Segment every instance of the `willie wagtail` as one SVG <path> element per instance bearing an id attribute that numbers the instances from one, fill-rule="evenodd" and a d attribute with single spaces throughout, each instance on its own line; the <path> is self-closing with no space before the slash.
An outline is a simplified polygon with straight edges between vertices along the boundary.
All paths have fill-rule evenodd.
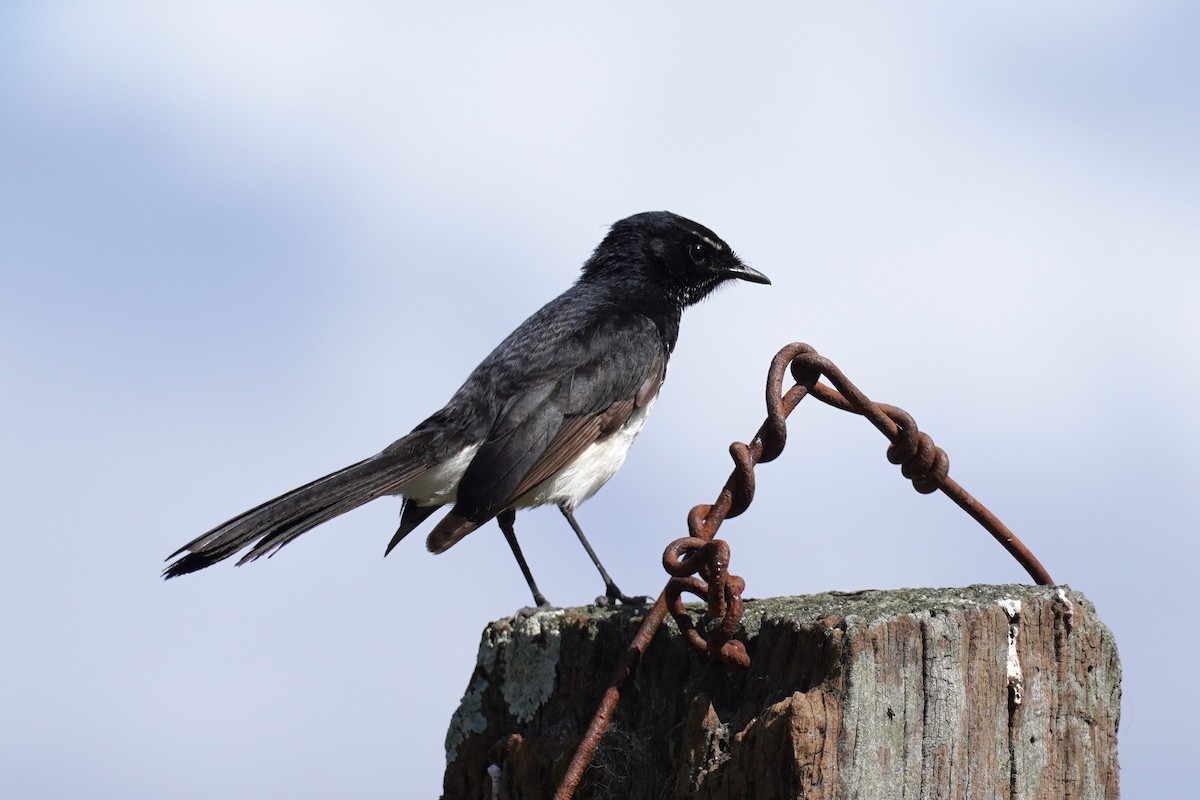
<path id="1" fill-rule="evenodd" d="M 194 572 L 250 548 L 237 564 L 269 555 L 313 527 L 387 494 L 403 496 L 399 526 L 386 552 L 442 506 L 452 506 L 427 537 L 428 550 L 439 554 L 493 518 L 497 519 L 539 607 L 548 604 L 535 583 L 514 535 L 515 508 L 555 504 L 561 510 L 603 577 L 608 599 L 629 602 L 603 569 L 572 512 L 616 473 L 655 402 L 677 339 L 682 311 L 730 278 L 768 284 L 768 277 L 742 263 L 729 246 L 709 229 L 669 212 L 646 212 L 616 222 L 585 264 L 578 282 L 527 319 L 478 365 L 445 406 L 381 452 L 257 506 L 201 535 L 167 558 L 166 579 Z"/>

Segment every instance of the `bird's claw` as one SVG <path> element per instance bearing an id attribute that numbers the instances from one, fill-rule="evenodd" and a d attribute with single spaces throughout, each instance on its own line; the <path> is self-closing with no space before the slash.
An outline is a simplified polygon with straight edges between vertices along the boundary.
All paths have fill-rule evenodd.
<path id="1" fill-rule="evenodd" d="M 608 587 L 605 595 L 597 597 L 594 604 L 599 607 L 607 607 L 616 606 L 618 603 L 622 605 L 644 605 L 648 603 L 650 598 L 644 595 L 634 596 L 629 596 L 622 593 L 615 585 Z"/>
<path id="2" fill-rule="evenodd" d="M 519 609 L 515 614 L 515 618 L 520 619 L 527 619 L 532 617 L 541 612 L 552 610 L 556 608 L 543 597 L 536 606 L 526 606 Z"/>

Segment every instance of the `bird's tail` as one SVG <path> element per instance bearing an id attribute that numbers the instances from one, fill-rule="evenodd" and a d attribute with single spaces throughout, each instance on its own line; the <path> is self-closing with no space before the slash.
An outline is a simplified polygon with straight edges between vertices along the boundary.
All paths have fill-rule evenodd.
<path id="1" fill-rule="evenodd" d="M 199 570 L 225 559 L 248 547 L 253 546 L 237 563 L 242 564 L 273 553 L 303 533 L 333 518 L 383 496 L 397 493 L 404 485 L 427 467 L 424 459 L 414 459 L 409 448 L 407 457 L 392 447 L 383 452 L 286 493 L 233 518 L 195 539 L 170 555 L 163 576 L 168 579 Z"/>

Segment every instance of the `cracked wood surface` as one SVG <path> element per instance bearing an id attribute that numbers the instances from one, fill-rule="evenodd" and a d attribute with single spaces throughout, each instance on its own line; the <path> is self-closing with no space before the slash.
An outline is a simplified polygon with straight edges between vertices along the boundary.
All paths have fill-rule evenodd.
<path id="1" fill-rule="evenodd" d="M 660 631 L 635 675 L 576 797 L 590 798 L 756 798 L 871 798 L 1048 800 L 1118 798 L 1117 736 L 1121 670 L 1114 639 L 1086 598 L 1068 588 L 1013 585 L 879 591 L 748 601 L 741 635 L 753 660 L 746 672 L 726 668 L 692 652 L 670 622 Z M 484 631 L 477 667 L 448 734 L 444 800 L 492 799 L 491 765 L 499 766 L 499 798 L 550 797 L 627 643 L 640 623 L 639 610 L 582 608 L 540 613 L 529 619 L 497 621 Z"/>

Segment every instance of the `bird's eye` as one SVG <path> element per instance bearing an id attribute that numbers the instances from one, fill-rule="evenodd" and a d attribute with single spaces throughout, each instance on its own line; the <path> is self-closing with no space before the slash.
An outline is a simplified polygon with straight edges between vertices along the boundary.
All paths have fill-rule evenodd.
<path id="1" fill-rule="evenodd" d="M 704 264 L 708 258 L 708 251 L 706 247 L 699 243 L 697 243 L 690 246 L 688 250 L 690 256 L 694 263 L 698 265 Z"/>

